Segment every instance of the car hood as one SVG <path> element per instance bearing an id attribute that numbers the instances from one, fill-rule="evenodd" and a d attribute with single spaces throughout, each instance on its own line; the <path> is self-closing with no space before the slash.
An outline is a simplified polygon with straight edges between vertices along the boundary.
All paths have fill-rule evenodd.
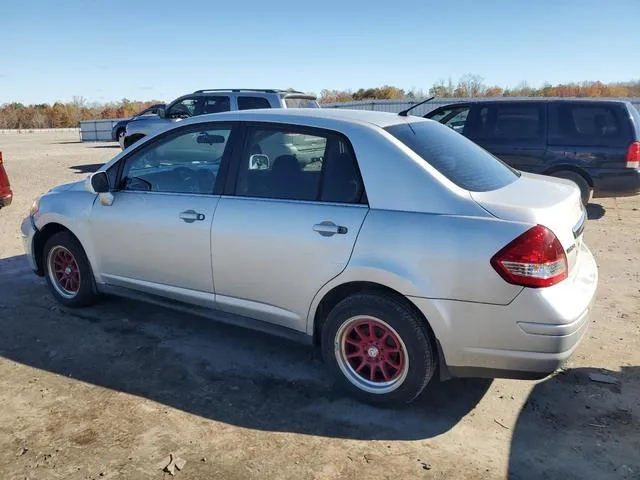
<path id="1" fill-rule="evenodd" d="M 49 190 L 48 193 L 58 193 L 67 191 L 72 190 L 77 191 L 85 189 L 85 183 L 86 179 L 79 180 L 79 181 L 62 184 L 54 187 Z"/>

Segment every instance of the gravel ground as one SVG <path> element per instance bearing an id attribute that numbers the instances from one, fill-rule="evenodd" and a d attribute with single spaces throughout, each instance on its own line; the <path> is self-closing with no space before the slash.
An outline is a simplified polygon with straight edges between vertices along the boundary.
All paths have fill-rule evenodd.
<path id="1" fill-rule="evenodd" d="M 170 451 L 188 462 L 175 478 L 265 479 L 412 478 L 561 478 L 565 479 L 640 478 L 640 197 L 600 201 L 590 205 L 586 239 L 600 263 L 600 284 L 591 327 L 565 370 L 540 382 L 466 379 L 431 385 L 414 406 L 390 411 L 361 405 L 334 389 L 315 350 L 283 340 L 130 301 L 110 299 L 85 310 L 66 310 L 53 301 L 43 280 L 30 273 L 22 252 L 18 226 L 36 195 L 57 184 L 81 178 L 118 152 L 114 144 L 81 144 L 73 133 L 0 135 L 0 145 L 15 194 L 14 204 L 0 212 L 0 470 L 2 479 L 156 479 L 170 476 L 162 471 Z M 614 376 L 616 384 L 597 383 L 588 378 L 595 371 Z"/>

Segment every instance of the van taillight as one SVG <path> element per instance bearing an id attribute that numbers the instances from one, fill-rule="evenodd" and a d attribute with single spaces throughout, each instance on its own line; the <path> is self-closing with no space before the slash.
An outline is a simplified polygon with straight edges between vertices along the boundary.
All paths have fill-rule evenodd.
<path id="1" fill-rule="evenodd" d="M 626 168 L 640 168 L 640 141 L 637 141 L 630 144 L 627 151 L 626 164 Z"/>
<path id="2" fill-rule="evenodd" d="M 495 254 L 491 260 L 491 265 L 504 280 L 512 284 L 536 288 L 553 286 L 568 277 L 568 266 L 565 252 L 560 242 L 552 231 L 541 225 L 537 225 L 522 234 Z"/>

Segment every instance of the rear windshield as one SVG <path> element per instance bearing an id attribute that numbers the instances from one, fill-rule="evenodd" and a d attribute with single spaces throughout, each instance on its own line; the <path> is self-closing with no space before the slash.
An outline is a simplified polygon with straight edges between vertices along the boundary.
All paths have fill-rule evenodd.
<path id="1" fill-rule="evenodd" d="M 384 129 L 398 139 L 451 181 L 460 187 L 473 192 L 478 192 L 494 190 L 505 186 L 515 181 L 519 176 L 518 172 L 514 170 L 474 143 L 452 129 L 433 121 L 416 122 L 394 125 Z"/>
<path id="2" fill-rule="evenodd" d="M 295 97 L 285 97 L 284 101 L 287 108 L 320 108 L 315 98 Z"/>

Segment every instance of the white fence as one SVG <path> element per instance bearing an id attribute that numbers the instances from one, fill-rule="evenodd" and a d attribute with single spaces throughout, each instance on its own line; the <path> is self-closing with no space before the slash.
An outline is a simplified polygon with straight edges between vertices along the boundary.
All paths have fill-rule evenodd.
<path id="1" fill-rule="evenodd" d="M 81 141 L 85 142 L 90 141 L 112 141 L 112 128 L 116 123 L 123 119 L 108 119 L 104 120 L 96 120 L 80 121 L 80 133 Z"/>
<path id="2" fill-rule="evenodd" d="M 404 100 L 367 100 L 339 103 L 321 104 L 322 108 L 341 108 L 363 110 L 369 110 L 396 113 L 408 108 L 424 99 L 408 100 Z M 412 115 L 421 116 L 439 107 L 447 104 L 481 100 L 485 99 L 488 100 L 509 101 L 518 100 L 531 100 L 532 97 L 495 97 L 491 98 L 436 98 L 425 104 L 418 106 L 409 113 Z M 632 103 L 640 110 L 640 98 L 636 97 L 630 98 L 617 98 L 620 100 L 626 100 Z M 542 99 L 557 98 L 555 97 L 539 97 Z M 605 100 L 608 98 L 599 98 Z"/>
<path id="3" fill-rule="evenodd" d="M 35 128 L 33 129 L 0 129 L 0 134 L 21 134 L 44 133 L 58 133 L 71 134 L 80 135 L 80 128 Z"/>

